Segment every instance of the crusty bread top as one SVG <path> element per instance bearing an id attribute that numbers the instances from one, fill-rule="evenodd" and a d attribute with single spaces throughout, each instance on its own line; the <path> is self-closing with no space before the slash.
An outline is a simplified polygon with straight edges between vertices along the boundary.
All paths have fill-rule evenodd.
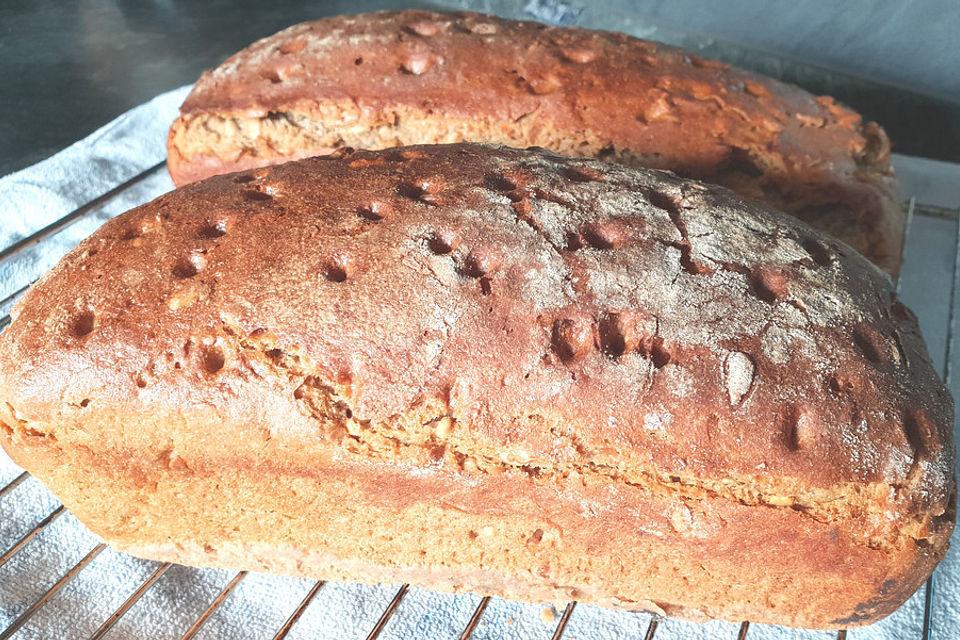
<path id="1" fill-rule="evenodd" d="M 727 190 L 652 171 L 528 151 L 472 144 L 343 153 L 199 181 L 107 222 L 28 292 L 0 340 L 0 399 L 2 421 L 90 446 L 147 446 L 203 449 L 202 457 L 268 455 L 275 464 L 336 449 L 339 438 L 383 437 L 377 456 L 400 456 L 411 437 L 443 457 L 444 446 L 466 457 L 484 452 L 538 475 L 578 464 L 623 478 L 703 488 L 709 495 L 809 511 L 813 517 L 852 517 L 876 545 L 949 535 L 953 482 L 952 401 L 931 366 L 914 317 L 897 299 L 885 275 L 849 248 L 775 211 L 744 201 Z M 190 434 L 191 411 L 216 411 L 236 433 Z"/>
<path id="2" fill-rule="evenodd" d="M 902 239 L 900 204 L 890 162 L 890 146 L 883 129 L 833 100 L 675 48 L 615 33 L 508 20 L 482 14 L 405 11 L 334 17 L 296 25 L 255 43 L 202 76 L 181 108 L 181 117 L 171 131 L 170 171 L 178 184 L 216 173 L 218 163 L 233 170 L 336 149 L 338 132 L 349 146 L 373 148 L 403 144 L 468 141 L 501 143 L 521 147 L 537 144 L 567 155 L 586 155 L 657 168 L 727 186 L 744 195 L 763 200 L 845 240 L 890 273 L 898 272 Z M 286 121 L 328 148 L 282 150 L 283 140 L 256 141 L 268 128 L 258 119 Z M 210 158 L 200 140 L 205 133 L 217 140 L 234 139 L 233 157 Z M 191 120 L 214 114 L 238 120 L 222 125 L 198 119 L 197 132 L 188 134 Z M 400 133 L 405 118 L 415 120 L 420 140 Z M 435 136 L 429 119 L 458 121 Z M 372 130 L 380 142 L 351 140 L 358 130 Z M 391 143 L 393 129 L 400 141 Z"/>

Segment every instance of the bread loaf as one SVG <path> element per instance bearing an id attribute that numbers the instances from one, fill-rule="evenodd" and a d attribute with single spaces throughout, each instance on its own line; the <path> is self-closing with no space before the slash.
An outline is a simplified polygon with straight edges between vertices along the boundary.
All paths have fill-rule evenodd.
<path id="1" fill-rule="evenodd" d="M 169 136 L 169 169 L 177 185 L 212 175 L 333 151 L 339 147 L 380 148 L 419 143 L 489 142 L 524 148 L 535 144 L 560 153 L 663 169 L 726 186 L 792 214 L 846 242 L 892 274 L 899 270 L 903 221 L 885 133 L 874 123 L 863 124 L 859 115 L 832 100 L 674 48 L 613 33 L 506 20 L 479 14 L 406 11 L 337 17 L 297 25 L 254 44 L 203 75 L 183 105 Z"/>
<path id="2" fill-rule="evenodd" d="M 0 432 L 7 453 L 49 486 L 72 512 L 113 546 L 147 558 L 326 578 L 394 582 L 548 602 L 571 600 L 701 619 L 711 617 L 814 627 L 844 627 L 870 622 L 894 610 L 923 582 L 946 551 L 954 516 L 952 400 L 930 365 L 914 316 L 899 302 L 885 275 L 848 247 L 732 192 L 663 173 L 535 152 L 470 144 L 340 153 L 195 182 L 106 223 L 29 291 L 0 340 Z"/>

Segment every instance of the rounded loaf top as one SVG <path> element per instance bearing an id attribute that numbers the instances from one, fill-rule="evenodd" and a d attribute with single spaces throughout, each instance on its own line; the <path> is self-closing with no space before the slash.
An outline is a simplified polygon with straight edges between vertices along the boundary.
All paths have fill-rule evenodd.
<path id="1" fill-rule="evenodd" d="M 108 222 L 30 290 L 0 340 L 0 392 L 23 421 L 78 420 L 89 411 L 180 411 L 211 404 L 224 412 L 249 412 L 251 434 L 271 419 L 245 389 L 267 389 L 282 403 L 304 403 L 305 414 L 409 437 L 428 430 L 430 447 L 449 437 L 538 475 L 572 460 L 623 475 L 646 474 L 663 482 L 694 483 L 733 498 L 821 513 L 838 495 L 866 515 L 883 513 L 874 534 L 893 537 L 893 526 L 916 538 L 943 535 L 931 518 L 947 511 L 953 488 L 952 400 L 931 366 L 914 317 L 897 299 L 887 277 L 854 251 L 791 218 L 725 190 L 663 173 L 559 156 L 543 151 L 459 144 L 339 153 L 210 179 L 184 187 Z M 314 438 L 350 437 L 343 429 L 305 433 L 274 424 L 273 437 L 308 444 Z"/>
<path id="2" fill-rule="evenodd" d="M 438 12 L 409 10 L 338 16 L 297 24 L 256 42 L 202 76 L 180 109 L 183 115 L 214 111 L 280 116 L 297 104 L 343 100 L 355 102 L 355 112 L 324 114 L 331 124 L 347 124 L 376 112 L 403 114 L 401 107 L 418 106 L 444 114 L 511 121 L 532 117 L 564 131 L 618 132 L 614 150 L 642 150 L 657 144 L 645 138 L 670 140 L 671 154 L 687 172 L 710 174 L 735 147 L 741 156 L 728 161 L 748 165 L 763 144 L 773 144 L 782 166 L 744 168 L 745 173 L 768 170 L 788 172 L 812 168 L 811 148 L 816 147 L 816 162 L 827 163 L 833 170 L 890 173 L 888 140 L 875 124 L 866 130 L 858 113 L 828 98 L 673 47 L 619 33 L 512 20 L 469 12 Z"/>
<path id="3" fill-rule="evenodd" d="M 169 167 L 177 185 L 219 173 L 325 153 L 344 146 L 369 149 L 411 144 L 474 141 L 521 147 L 537 145 L 568 155 L 597 157 L 630 165 L 672 170 L 681 175 L 724 185 L 746 196 L 763 200 L 850 244 L 892 274 L 899 270 L 903 220 L 890 161 L 890 144 L 883 130 L 834 100 L 676 48 L 617 33 L 510 20 L 488 15 L 410 10 L 332 17 L 295 25 L 252 44 L 200 78 L 169 133 Z"/>

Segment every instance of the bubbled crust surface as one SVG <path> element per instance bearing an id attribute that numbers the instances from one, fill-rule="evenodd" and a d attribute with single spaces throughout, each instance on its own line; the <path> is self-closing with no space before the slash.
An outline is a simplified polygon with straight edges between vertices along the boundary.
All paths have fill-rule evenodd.
<path id="1" fill-rule="evenodd" d="M 172 176 L 178 184 L 221 173 L 329 151 L 342 145 L 375 148 L 404 144 L 468 141 L 491 142 L 518 147 L 540 145 L 568 155 L 582 155 L 662 169 L 728 186 L 744 195 L 764 200 L 846 241 L 892 274 L 899 269 L 902 240 L 902 215 L 889 155 L 889 143 L 882 129 L 832 100 L 671 47 L 614 33 L 507 20 L 479 14 L 406 11 L 335 17 L 297 25 L 259 41 L 203 75 L 181 108 L 181 117 L 171 129 L 169 162 Z M 293 143 L 285 138 L 291 130 L 310 132 Z M 206 121 L 212 115 L 232 119 L 229 126 Z"/>
<path id="2" fill-rule="evenodd" d="M 523 497 L 592 478 L 591 518 L 602 517 L 621 489 L 747 513 L 759 536 L 770 522 L 785 522 L 841 558 L 844 544 L 871 558 L 849 569 L 878 596 L 847 617 L 836 591 L 822 593 L 832 618 L 770 616 L 764 605 L 715 602 L 701 611 L 795 624 L 853 625 L 889 612 L 919 585 L 945 551 L 953 523 L 952 401 L 929 362 L 914 316 L 896 299 L 886 276 L 846 246 L 728 191 L 662 173 L 526 151 L 470 144 L 338 154 L 193 183 L 109 222 L 29 291 L 0 340 L 0 396 L 5 448 L 30 469 L 30 445 L 100 451 L 121 468 L 189 460 L 189 468 L 269 465 L 308 474 L 312 460 L 362 471 L 364 460 L 391 467 L 412 486 L 401 495 L 380 494 L 378 501 L 410 502 L 421 476 L 470 496 L 469 487 L 497 471 Z M 805 565 L 818 546 L 784 546 L 786 531 L 772 558 L 753 548 L 751 565 L 808 566 L 812 583 L 828 568 Z M 730 555 L 749 534 L 739 530 L 690 543 Z M 34 471 L 42 477 L 65 473 L 52 461 Z"/>

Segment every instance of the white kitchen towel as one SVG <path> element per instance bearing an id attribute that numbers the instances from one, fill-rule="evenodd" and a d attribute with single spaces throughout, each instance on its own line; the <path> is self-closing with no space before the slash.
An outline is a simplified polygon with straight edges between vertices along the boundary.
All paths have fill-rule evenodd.
<path id="1" fill-rule="evenodd" d="M 189 88 L 183 86 L 134 109 L 50 159 L 0 179 L 0 249 L 22 239 L 165 160 L 166 132 Z M 87 565 L 68 586 L 43 605 L 15 637 L 20 639 L 87 638 L 159 565 L 106 549 Z M 0 631 L 8 626 L 100 541 L 69 514 L 56 520 L 0 569 Z M 226 571 L 173 567 L 125 614 L 106 637 L 144 640 L 179 638 L 235 574 Z M 199 632 L 198 638 L 271 638 L 313 585 L 307 580 L 249 574 Z M 18 290 L 55 263 L 63 254 L 106 220 L 173 188 L 164 167 L 159 167 L 104 204 L 87 212 L 72 225 L 0 263 L 0 298 Z M 365 638 L 400 585 L 325 584 L 288 637 L 293 638 Z M 380 636 L 386 639 L 459 638 L 480 598 L 475 595 L 449 596 L 411 588 Z M 478 639 L 549 639 L 554 632 L 563 603 L 556 608 L 492 599 L 472 637 Z M 0 499 L 0 551 L 8 548 L 59 505 L 36 479 L 30 478 Z M 651 616 L 577 605 L 563 638 L 584 640 L 644 637 Z M 850 634 L 858 638 L 919 638 L 922 598 L 914 597 L 904 608 L 880 624 Z M 702 625 L 675 620 L 663 620 L 656 631 L 656 639 L 736 639 L 739 625 L 717 621 Z M 832 632 L 796 631 L 753 624 L 747 638 L 835 639 Z M 0 452 L 0 486 L 4 486 L 21 471 Z M 940 628 L 957 630 L 955 595 Z"/>

